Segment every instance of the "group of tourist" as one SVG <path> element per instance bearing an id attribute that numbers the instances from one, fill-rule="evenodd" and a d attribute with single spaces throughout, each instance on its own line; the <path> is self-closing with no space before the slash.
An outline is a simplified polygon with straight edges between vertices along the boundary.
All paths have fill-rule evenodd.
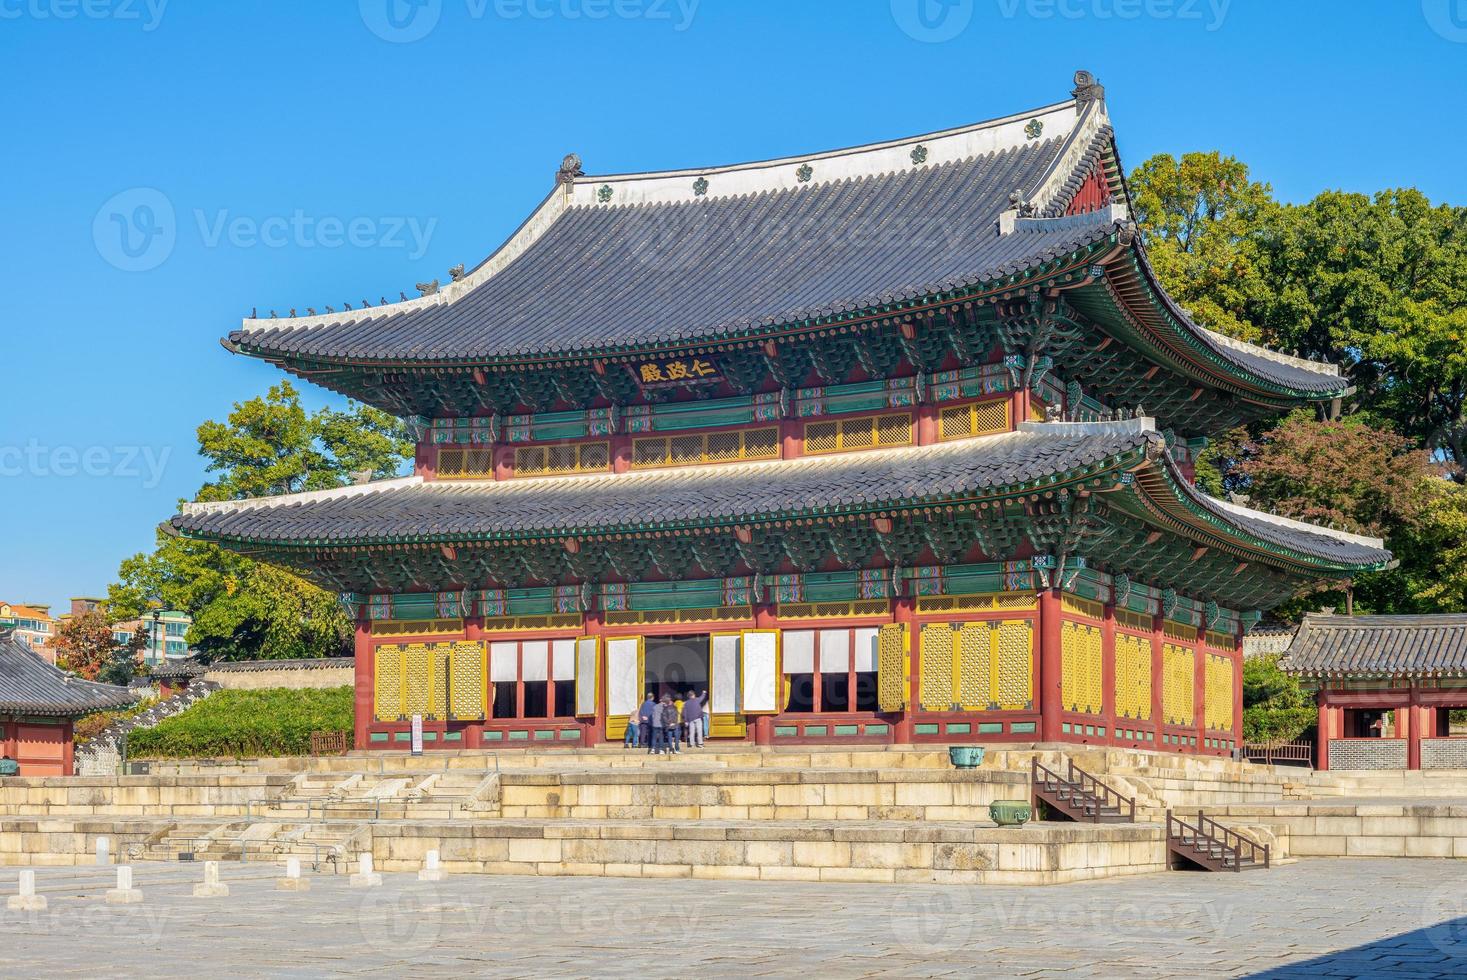
<path id="1" fill-rule="evenodd" d="M 676 754 L 681 751 L 680 745 L 702 748 L 709 733 L 708 694 L 706 690 L 696 696 L 690 689 L 685 698 L 677 699 L 671 694 L 664 694 L 660 701 L 649 691 L 644 700 L 629 716 L 623 748 L 646 746 L 648 754 Z"/>

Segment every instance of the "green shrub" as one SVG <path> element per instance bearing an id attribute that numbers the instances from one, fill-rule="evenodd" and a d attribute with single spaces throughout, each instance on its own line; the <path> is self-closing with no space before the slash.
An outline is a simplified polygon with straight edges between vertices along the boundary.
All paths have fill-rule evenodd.
<path id="1" fill-rule="evenodd" d="M 128 740 L 128 757 L 138 759 L 232 757 L 236 758 L 304 755 L 309 753 L 311 733 L 321 731 L 346 731 L 349 739 L 354 726 L 354 689 L 348 686 L 330 689 L 294 690 L 284 689 L 220 690 L 183 712 L 151 728 L 132 732 Z"/>
<path id="2" fill-rule="evenodd" d="M 1278 666 L 1279 654 L 1255 656 L 1245 661 L 1243 671 L 1243 737 L 1246 742 L 1286 742 L 1299 738 L 1317 724 L 1317 712 L 1312 695 L 1305 691 L 1294 676 L 1284 673 Z"/>

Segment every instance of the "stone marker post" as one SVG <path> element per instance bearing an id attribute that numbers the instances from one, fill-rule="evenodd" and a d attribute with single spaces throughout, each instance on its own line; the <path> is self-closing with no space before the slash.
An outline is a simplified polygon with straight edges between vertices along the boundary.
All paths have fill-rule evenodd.
<path id="1" fill-rule="evenodd" d="M 287 891 L 310 891 L 310 880 L 301 877 L 301 867 L 299 858 L 291 857 L 286 860 L 285 876 L 276 880 L 276 889 Z"/>
<path id="2" fill-rule="evenodd" d="M 132 868 L 128 866 L 118 866 L 117 871 L 116 887 L 106 893 L 105 900 L 107 904 L 131 904 L 143 902 L 142 891 L 134 886 Z"/>
<path id="3" fill-rule="evenodd" d="M 106 837 L 99 837 L 96 841 L 96 865 L 103 866 L 110 864 L 110 839 Z"/>
<path id="4" fill-rule="evenodd" d="M 46 896 L 37 895 L 35 891 L 35 870 L 26 869 L 19 872 L 19 894 L 7 898 L 7 909 L 13 911 L 45 911 L 48 903 Z"/>
<path id="5" fill-rule="evenodd" d="M 376 887 L 382 885 L 382 876 L 374 871 L 372 854 L 364 851 L 359 858 L 359 871 L 351 876 L 349 884 L 353 887 Z"/>
<path id="6" fill-rule="evenodd" d="M 426 851 L 424 867 L 418 871 L 418 881 L 437 882 L 444 879 L 445 873 L 440 865 L 439 851 L 435 849 Z"/>
<path id="7" fill-rule="evenodd" d="M 204 867 L 204 882 L 194 885 L 193 896 L 203 898 L 224 897 L 229 895 L 229 886 L 220 881 L 218 861 L 206 861 Z"/>

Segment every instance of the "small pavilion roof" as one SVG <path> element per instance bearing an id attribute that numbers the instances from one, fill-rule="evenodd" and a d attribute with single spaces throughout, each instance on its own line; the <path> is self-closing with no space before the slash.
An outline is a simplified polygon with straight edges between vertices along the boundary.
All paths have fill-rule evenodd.
<path id="1" fill-rule="evenodd" d="M 8 632 L 0 635 L 0 713 L 77 717 L 101 710 L 121 707 L 134 703 L 135 697 L 127 688 L 81 680 L 65 673 L 19 643 Z"/>
<path id="2" fill-rule="evenodd" d="M 1279 664 L 1286 671 L 1310 678 L 1467 677 L 1467 614 L 1352 616 L 1325 614 L 1307 614 Z"/>

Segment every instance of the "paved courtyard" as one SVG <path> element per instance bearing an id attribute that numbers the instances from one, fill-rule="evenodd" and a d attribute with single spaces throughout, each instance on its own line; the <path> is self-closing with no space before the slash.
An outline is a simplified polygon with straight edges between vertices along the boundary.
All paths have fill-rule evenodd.
<path id="1" fill-rule="evenodd" d="M 50 899 L 45 913 L 0 912 L 0 967 L 6 976 L 128 975 L 157 977 L 219 975 L 313 976 L 334 973 L 368 976 L 637 977 L 805 976 L 809 977 L 1050 976 L 1181 977 L 1226 976 L 1467 976 L 1467 863 L 1435 860 L 1315 860 L 1246 875 L 1180 873 L 1040 888 L 775 884 L 726 881 L 456 876 L 437 884 L 418 883 L 413 875 L 386 875 L 381 889 L 353 890 L 345 877 L 315 877 L 309 893 L 276 892 L 271 869 L 260 865 L 224 866 L 229 897 L 195 900 L 190 893 L 201 866 L 137 864 L 144 904 L 108 907 L 101 899 L 112 880 L 111 868 L 37 869 L 37 888 Z M 0 867 L 0 893 L 15 894 L 17 869 Z"/>

